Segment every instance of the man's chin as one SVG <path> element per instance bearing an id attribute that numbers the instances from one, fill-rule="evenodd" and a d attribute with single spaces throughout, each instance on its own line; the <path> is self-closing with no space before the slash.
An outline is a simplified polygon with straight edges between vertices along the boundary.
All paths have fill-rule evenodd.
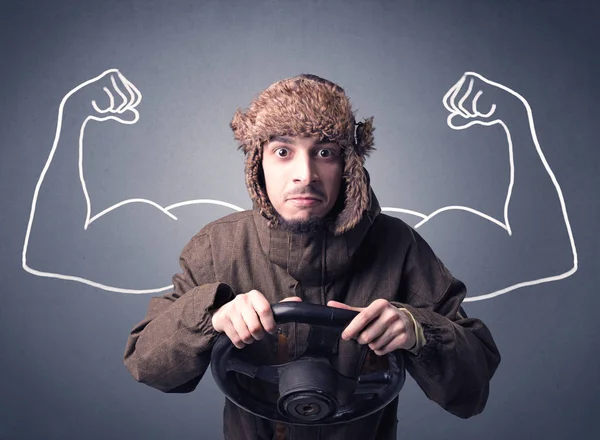
<path id="1" fill-rule="evenodd" d="M 279 217 L 279 228 L 287 232 L 302 234 L 310 234 L 324 229 L 325 225 L 325 218 L 318 216 L 309 216 L 291 219 L 286 219 L 280 216 Z"/>

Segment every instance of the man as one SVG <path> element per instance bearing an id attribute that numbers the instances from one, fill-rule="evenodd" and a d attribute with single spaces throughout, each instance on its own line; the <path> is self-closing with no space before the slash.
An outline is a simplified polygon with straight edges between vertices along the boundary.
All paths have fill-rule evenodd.
<path id="1" fill-rule="evenodd" d="M 269 305 L 284 300 L 305 301 L 361 311 L 341 334 L 344 340 L 353 339 L 379 357 L 395 351 L 404 357 L 406 368 L 429 398 L 463 419 L 482 412 L 487 400 L 490 380 L 501 359 L 490 332 L 480 320 L 466 317 L 461 307 L 466 287 L 452 276 L 421 237 L 401 220 L 382 214 L 363 163 L 373 148 L 373 118 L 356 124 L 349 100 L 340 86 L 313 75 L 302 75 L 272 84 L 253 101 L 247 111 L 237 111 L 230 125 L 235 137 L 246 156 L 246 182 L 255 209 L 230 215 L 204 227 L 183 249 L 180 260 L 182 272 L 173 277 L 174 292 L 151 301 L 146 318 L 132 330 L 125 352 L 125 364 L 137 380 L 166 392 L 190 392 L 196 387 L 209 365 L 211 350 L 217 336 L 224 332 L 239 349 L 251 344 L 276 328 Z M 373 415 L 346 424 L 322 427 L 284 427 L 288 439 L 396 439 L 397 399 Z M 225 439 L 270 439 L 281 433 L 281 426 L 248 413 L 226 400 L 224 419 Z M 302 332 L 294 326 L 287 331 L 290 356 L 301 354 Z"/>

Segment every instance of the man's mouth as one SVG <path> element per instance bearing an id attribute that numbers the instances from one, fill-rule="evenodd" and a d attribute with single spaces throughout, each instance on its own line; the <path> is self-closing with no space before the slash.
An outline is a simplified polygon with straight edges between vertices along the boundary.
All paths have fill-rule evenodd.
<path id="1" fill-rule="evenodd" d="M 316 204 L 321 202 L 321 199 L 315 196 L 294 196 L 296 197 L 291 197 L 287 200 L 297 205 L 306 206 L 308 206 Z"/>

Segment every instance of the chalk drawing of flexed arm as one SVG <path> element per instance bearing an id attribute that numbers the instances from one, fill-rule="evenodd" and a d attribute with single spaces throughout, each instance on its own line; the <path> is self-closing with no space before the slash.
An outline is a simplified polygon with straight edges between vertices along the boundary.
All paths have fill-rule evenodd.
<path id="1" fill-rule="evenodd" d="M 65 95 L 59 105 L 56 131 L 51 150 L 35 187 L 22 253 L 22 267 L 32 275 L 75 281 L 109 291 L 125 293 L 151 293 L 171 289 L 171 285 L 159 284 L 172 275 L 172 270 L 160 264 L 152 265 L 146 257 L 170 245 L 181 230 L 177 212 L 196 206 L 219 205 L 240 212 L 242 208 L 219 200 L 203 199 L 185 201 L 166 206 L 141 198 L 123 200 L 99 212 L 94 211 L 84 172 L 84 144 L 86 128 L 91 123 L 104 123 L 108 121 L 129 125 L 135 124 L 140 118 L 138 107 L 143 97 L 135 85 L 116 69 L 110 69 L 97 76 L 80 84 Z M 115 281 L 118 271 L 134 273 L 140 276 L 132 281 Z M 171 252 L 176 257 L 182 246 L 178 245 Z M 162 242 L 152 240 L 162 236 Z"/>
<path id="2" fill-rule="evenodd" d="M 512 89 L 474 72 L 466 72 L 448 91 L 442 99 L 443 106 L 448 110 L 447 125 L 454 130 L 465 130 L 475 126 L 500 126 L 506 138 L 509 172 L 502 216 L 498 218 L 467 206 L 445 206 L 427 215 L 406 209 L 387 207 L 384 211 L 407 213 L 421 218 L 414 227 L 426 235 L 438 226 L 445 226 L 444 233 L 455 234 L 461 242 L 451 243 L 448 248 L 465 247 L 452 256 L 464 273 L 482 273 L 476 295 L 467 297 L 465 301 L 475 301 L 491 298 L 524 287 L 561 280 L 574 274 L 578 267 L 577 251 L 561 187 L 542 150 L 536 130 L 531 106 L 523 96 Z M 477 219 L 488 225 L 487 229 L 478 227 Z M 469 279 L 464 279 L 469 287 Z"/>

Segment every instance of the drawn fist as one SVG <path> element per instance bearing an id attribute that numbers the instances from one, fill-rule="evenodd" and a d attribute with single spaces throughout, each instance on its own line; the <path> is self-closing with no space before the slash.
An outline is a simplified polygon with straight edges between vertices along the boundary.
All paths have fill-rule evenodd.
<path id="1" fill-rule="evenodd" d="M 78 104 L 83 105 L 87 118 L 98 121 L 113 120 L 125 124 L 135 124 L 139 118 L 139 113 L 136 107 L 141 103 L 142 95 L 138 89 L 117 69 L 109 69 L 98 76 L 79 85 L 65 96 L 65 101 L 73 95 L 77 96 Z M 81 114 L 80 106 L 75 104 L 74 112 Z"/>
<path id="2" fill-rule="evenodd" d="M 522 99 L 518 94 L 507 87 L 489 80 L 477 73 L 473 72 L 466 72 L 457 83 L 453 85 L 443 97 L 443 104 L 450 113 L 447 119 L 447 124 L 452 128 L 458 130 L 465 129 L 476 124 L 489 126 L 501 122 L 504 118 L 498 114 L 495 100 L 512 95 Z M 481 104 L 480 100 L 483 96 L 487 102 L 494 102 L 490 104 Z"/>

